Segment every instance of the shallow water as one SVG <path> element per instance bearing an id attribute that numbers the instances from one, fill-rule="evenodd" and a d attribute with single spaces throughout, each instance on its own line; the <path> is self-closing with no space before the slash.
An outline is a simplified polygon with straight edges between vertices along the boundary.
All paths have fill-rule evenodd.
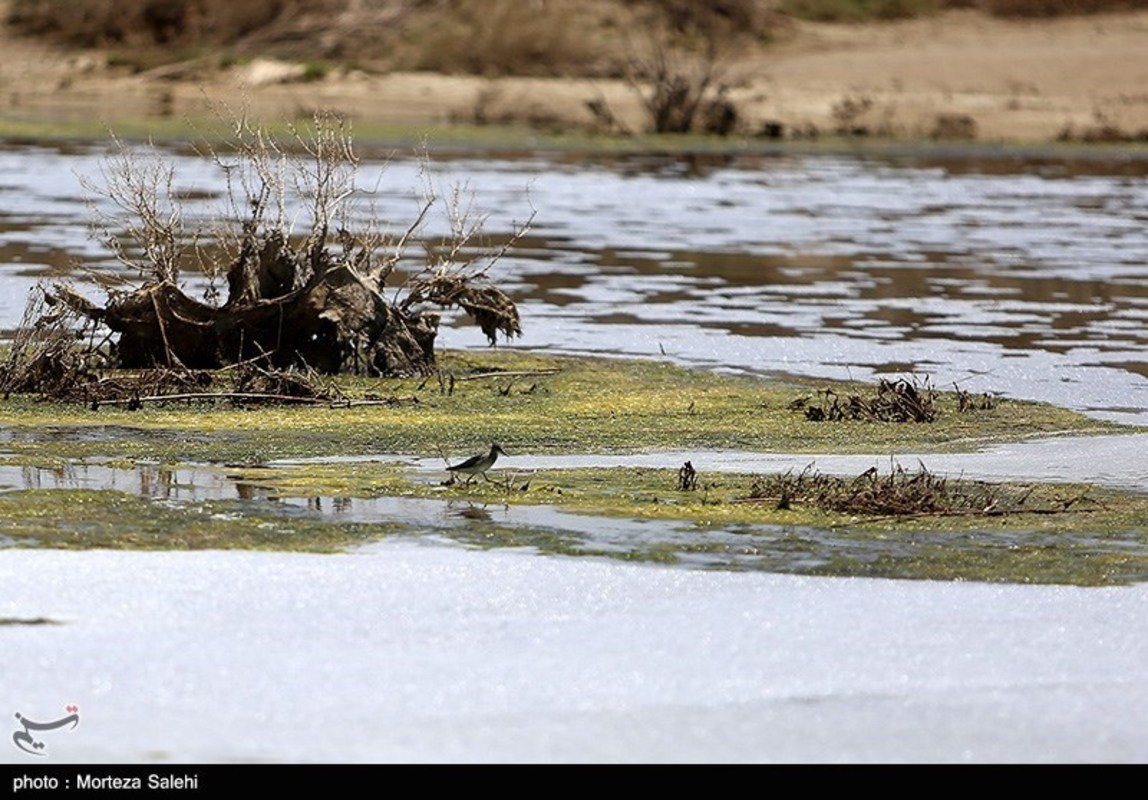
<path id="1" fill-rule="evenodd" d="M 539 249 L 563 247 L 557 269 L 540 265 L 525 313 L 546 319 L 524 338 L 528 345 L 595 352 L 607 341 L 619 352 L 670 357 L 712 367 L 864 379 L 876 373 L 929 373 L 937 384 L 1053 402 L 1109 419 L 1145 422 L 1148 397 L 1144 352 L 1148 301 L 1148 177 L 1140 175 L 1057 175 L 1019 165 L 1015 174 L 960 173 L 947 168 L 844 158 L 778 158 L 717 168 L 702 177 L 662 174 L 630 176 L 602 171 L 563 176 L 551 192 L 534 188 L 536 205 L 568 209 L 559 225 L 539 224 Z"/>
<path id="2" fill-rule="evenodd" d="M 96 462 L 71 462 L 44 468 L 0 464 L 0 493 L 19 489 L 112 490 L 186 508 L 212 500 L 212 514 L 238 514 L 278 520 L 307 518 L 378 526 L 378 538 L 414 536 L 421 540 L 457 542 L 483 548 L 526 548 L 539 553 L 599 556 L 671 564 L 688 568 L 797 573 L 865 574 L 863 564 L 881 561 L 887 576 L 916 577 L 915 561 L 941 549 L 956 552 L 1064 547 L 1065 536 L 1022 526 L 996 530 L 942 531 L 893 537 L 842 529 L 762 524 L 706 525 L 672 521 L 598 517 L 568 512 L 551 506 L 392 497 L 365 498 L 304 495 L 277 483 L 299 464 L 377 461 L 393 466 L 405 464 L 414 478 L 434 486 L 445 479 L 440 461 L 382 454 L 374 458 L 325 458 L 265 463 L 257 481 L 236 470 L 214 465 L 169 466 L 142 461 L 129 468 Z M 1101 471 L 1096 484 L 1141 490 L 1148 486 L 1143 463 L 1134 456 L 1148 441 L 1148 434 L 1040 440 L 1002 445 L 977 453 L 904 456 L 897 461 L 914 468 L 919 457 L 935 474 L 1003 480 L 1028 480 L 1027 473 L 1048 481 L 1082 481 L 1095 461 L 1123 463 L 1123 470 Z M 666 467 L 690 459 L 702 473 L 800 471 L 811 464 L 823 473 L 855 475 L 873 467 L 886 472 L 891 461 L 887 456 L 709 452 L 688 452 L 613 456 L 507 457 L 498 469 L 526 480 L 546 469 L 594 467 Z M 1103 536 L 1073 535 L 1071 545 L 1077 553 L 1145 558 L 1148 547 L 1139 530 L 1107 531 Z M 1129 565 L 1118 579 L 1139 582 L 1148 577 Z M 0 536 L 0 549 L 29 543 Z"/>

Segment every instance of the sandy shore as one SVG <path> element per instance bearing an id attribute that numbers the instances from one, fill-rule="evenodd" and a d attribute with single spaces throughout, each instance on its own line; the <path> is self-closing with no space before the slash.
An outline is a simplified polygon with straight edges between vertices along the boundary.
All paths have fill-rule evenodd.
<path id="1" fill-rule="evenodd" d="M 794 24 L 777 42 L 732 65 L 731 73 L 743 82 L 734 95 L 747 130 L 756 131 L 768 120 L 782 121 L 787 131 L 814 130 L 826 133 L 841 125 L 848 100 L 856 112 L 847 122 L 872 134 L 914 137 L 930 136 L 940 115 L 971 120 L 976 140 L 996 142 L 1039 142 L 1053 139 L 1070 124 L 1077 132 L 1104 124 L 1132 134 L 1148 129 L 1148 11 L 1047 20 L 1005 21 L 972 11 L 953 11 L 928 19 L 869 25 Z M 585 101 L 604 97 L 614 112 L 634 129 L 642 127 L 641 104 L 625 82 L 566 79 L 489 79 L 418 73 L 374 75 L 358 72 L 333 73 L 316 82 L 300 80 L 302 67 L 257 61 L 225 71 L 203 71 L 197 63 L 135 76 L 107 67 L 104 54 L 64 52 L 4 33 L 0 38 L 5 55 L 0 64 L 0 120 L 29 121 L 197 117 L 222 100 L 235 103 L 244 98 L 253 111 L 265 117 L 304 116 L 317 109 L 334 109 L 365 125 L 431 126 L 476 119 L 526 121 L 554 130 L 593 122 Z"/>

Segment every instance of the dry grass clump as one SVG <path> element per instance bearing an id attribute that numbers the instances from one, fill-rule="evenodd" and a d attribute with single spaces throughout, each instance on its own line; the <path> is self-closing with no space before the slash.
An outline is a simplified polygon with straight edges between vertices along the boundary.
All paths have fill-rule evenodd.
<path id="1" fill-rule="evenodd" d="M 763 476 L 753 482 L 749 495 L 740 502 L 771 504 L 780 511 L 800 506 L 812 507 L 824 512 L 875 517 L 942 516 L 1002 516 L 1012 514 L 1056 514 L 1087 507 L 1087 492 L 1035 502 L 1032 487 L 1017 487 L 963 479 L 953 480 L 936 475 L 921 464 L 915 473 L 896 464 L 883 476 L 875 466 L 854 478 L 826 475 L 816 471 L 810 466 L 795 475 L 792 470 L 783 474 Z"/>
<path id="2" fill-rule="evenodd" d="M 821 510 L 839 513 L 874 515 L 893 515 L 949 513 L 959 506 L 968 511 L 969 505 L 966 495 L 957 496 L 950 490 L 947 480 L 929 473 L 923 466 L 913 475 L 898 465 L 883 478 L 874 467 L 853 479 L 822 474 L 809 467 L 795 475 L 790 471 L 783 474 L 764 476 L 755 480 L 751 487 L 749 500 L 775 500 L 777 509 L 788 509 L 797 505 L 812 506 Z M 976 502 L 972 507 L 983 509 L 991 503 Z"/>
<path id="3" fill-rule="evenodd" d="M 992 393 L 987 392 L 976 394 L 963 389 L 957 384 L 955 388 L 957 396 L 959 413 L 972 413 L 990 410 L 996 407 L 997 399 Z"/>
<path id="4" fill-rule="evenodd" d="M 804 412 L 807 419 L 816 422 L 830 421 L 907 422 L 925 423 L 935 421 L 937 414 L 936 401 L 938 392 L 927 382 L 912 382 L 903 378 L 893 381 L 881 379 L 873 396 L 868 398 L 853 394 L 843 396 L 829 388 L 817 392 L 818 404 L 811 404 L 810 398 L 800 398 L 790 405 L 791 410 Z"/>

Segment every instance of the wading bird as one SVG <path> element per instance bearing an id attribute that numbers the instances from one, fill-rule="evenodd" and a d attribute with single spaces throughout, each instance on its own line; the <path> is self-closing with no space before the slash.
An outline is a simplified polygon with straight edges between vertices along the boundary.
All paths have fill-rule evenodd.
<path id="1" fill-rule="evenodd" d="M 456 475 L 461 474 L 467 475 L 467 484 L 471 481 L 474 475 L 482 475 L 485 479 L 489 480 L 485 473 L 495 464 L 499 454 L 506 455 L 505 451 L 496 443 L 492 443 L 489 453 L 474 456 L 458 464 L 446 467 L 448 471 Z"/>

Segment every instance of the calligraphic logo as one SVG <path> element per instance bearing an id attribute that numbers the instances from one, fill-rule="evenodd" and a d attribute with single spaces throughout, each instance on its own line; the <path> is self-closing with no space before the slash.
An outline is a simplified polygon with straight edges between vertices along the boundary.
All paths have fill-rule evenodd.
<path id="1" fill-rule="evenodd" d="M 28 754 L 42 757 L 47 756 L 45 743 L 34 736 L 33 732 L 40 734 L 65 727 L 70 725 L 73 730 L 79 723 L 79 707 L 70 703 L 64 708 L 68 715 L 58 720 L 46 723 L 36 722 L 16 712 L 15 717 L 23 729 L 15 731 L 12 736 L 15 747 Z"/>

